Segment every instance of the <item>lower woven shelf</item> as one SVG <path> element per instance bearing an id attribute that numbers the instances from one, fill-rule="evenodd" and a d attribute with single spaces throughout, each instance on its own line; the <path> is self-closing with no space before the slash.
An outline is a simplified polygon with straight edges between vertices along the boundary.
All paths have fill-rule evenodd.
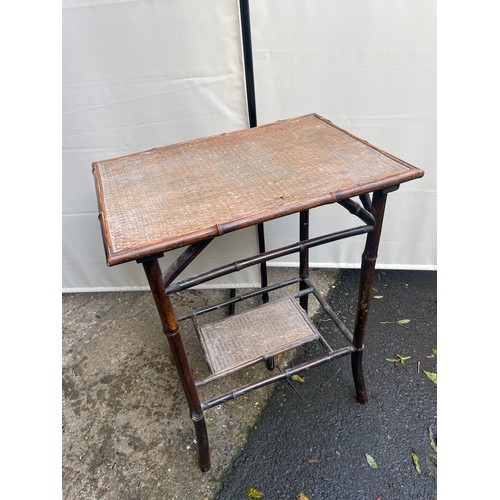
<path id="1" fill-rule="evenodd" d="M 199 333 L 206 360 L 212 374 L 217 375 L 228 374 L 308 342 L 318 339 L 319 333 L 305 312 L 294 298 L 289 297 L 282 299 L 276 300 L 255 308 L 226 318 L 220 321 L 200 327 Z"/>

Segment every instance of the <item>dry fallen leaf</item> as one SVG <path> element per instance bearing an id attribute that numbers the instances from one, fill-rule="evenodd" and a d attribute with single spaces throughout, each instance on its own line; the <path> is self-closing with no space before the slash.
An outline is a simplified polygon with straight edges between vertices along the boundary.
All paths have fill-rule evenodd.
<path id="1" fill-rule="evenodd" d="M 437 385 L 437 373 L 433 372 L 429 372 L 424 370 L 424 372 L 431 381 L 434 382 L 435 385 Z"/>
<path id="2" fill-rule="evenodd" d="M 264 494 L 253 487 L 250 487 L 247 493 L 247 497 L 250 498 L 256 499 L 260 499 L 264 497 Z"/>
<path id="3" fill-rule="evenodd" d="M 297 495 L 296 499 L 299 500 L 309 500 L 309 498 L 302 492 L 301 492 Z"/>
<path id="4" fill-rule="evenodd" d="M 378 466 L 376 462 L 372 456 L 367 453 L 365 453 L 365 454 L 367 461 L 371 468 L 375 468 L 376 470 L 378 467 Z"/>
<path id="5" fill-rule="evenodd" d="M 393 362 L 397 365 L 405 366 L 405 361 L 412 358 L 409 356 L 404 356 L 399 354 L 395 354 L 395 356 L 398 358 L 386 358 L 385 357 L 386 361 Z"/>
<path id="6" fill-rule="evenodd" d="M 396 324 L 406 329 L 409 329 L 408 325 L 407 327 L 406 325 L 412 320 L 408 319 L 399 319 L 401 320 L 393 321 L 381 321 L 378 323 L 383 324 Z"/>
<path id="7" fill-rule="evenodd" d="M 437 446 L 432 429 L 432 426 L 429 426 L 428 431 L 429 438 L 431 447 L 433 450 L 433 451 L 437 453 Z"/>
<path id="8" fill-rule="evenodd" d="M 413 449 L 412 450 L 412 458 L 414 465 L 415 468 L 418 474 L 422 473 L 421 472 L 421 468 L 419 464 L 419 458 L 417 454 L 415 453 Z"/>

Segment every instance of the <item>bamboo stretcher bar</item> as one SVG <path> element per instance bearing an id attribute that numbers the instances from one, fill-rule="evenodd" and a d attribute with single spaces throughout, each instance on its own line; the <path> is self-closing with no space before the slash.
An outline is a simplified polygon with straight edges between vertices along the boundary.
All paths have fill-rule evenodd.
<path id="1" fill-rule="evenodd" d="M 345 325 L 336 314 L 331 307 L 326 301 L 321 294 L 314 286 L 310 281 L 311 280 L 307 279 L 302 280 L 313 290 L 312 292 L 315 297 L 328 315 L 339 329 L 344 335 L 347 340 L 352 344 L 353 340 L 353 334 Z"/>
<path id="2" fill-rule="evenodd" d="M 349 354 L 355 351 L 355 348 L 351 346 L 347 346 L 339 349 L 327 354 L 285 370 L 280 373 L 270 377 L 248 384 L 202 403 L 202 409 L 205 410 L 241 396 L 252 390 L 256 389 L 275 382 L 320 365 L 332 360 Z"/>
<path id="3" fill-rule="evenodd" d="M 214 239 L 212 238 L 190 245 L 168 268 L 163 274 L 163 278 L 164 288 L 171 284 L 175 279 L 206 247 Z"/>
<path id="4" fill-rule="evenodd" d="M 318 339 L 317 339 L 323 346 L 326 350 L 326 351 L 330 353 L 334 352 L 334 351 L 330 345 L 329 345 L 325 339 L 318 330 Z"/>
<path id="5" fill-rule="evenodd" d="M 298 242 L 294 244 L 234 262 L 229 264 L 178 282 L 170 286 L 166 290 L 167 294 L 178 292 L 205 282 L 246 268 L 266 261 L 293 253 L 300 252 L 306 249 L 342 239 L 362 234 L 367 233 L 373 230 L 372 226 L 365 225 L 332 233 L 304 241 Z"/>
<path id="6" fill-rule="evenodd" d="M 368 211 L 371 212 L 371 208 L 372 204 L 371 199 L 369 194 L 366 193 L 359 196 L 364 208 Z"/>
<path id="7" fill-rule="evenodd" d="M 282 288 L 301 282 L 301 278 L 292 278 L 292 279 L 281 281 L 266 287 L 256 289 L 256 290 L 235 296 L 227 300 L 183 316 L 178 319 L 178 323 L 187 319 L 220 309 L 232 304 L 243 301 L 261 294 Z"/>
<path id="8" fill-rule="evenodd" d="M 371 213 L 366 210 L 357 203 L 351 199 L 339 200 L 338 204 L 342 206 L 348 210 L 351 214 L 356 216 L 369 225 L 374 225 L 375 220 Z"/>

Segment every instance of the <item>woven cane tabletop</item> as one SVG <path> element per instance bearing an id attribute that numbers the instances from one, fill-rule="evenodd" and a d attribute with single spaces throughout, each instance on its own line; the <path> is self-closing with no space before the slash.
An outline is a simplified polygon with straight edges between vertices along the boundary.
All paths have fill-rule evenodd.
<path id="1" fill-rule="evenodd" d="M 422 171 L 370 145 L 315 114 L 311 114 L 258 127 L 172 145 L 113 159 L 93 163 L 104 244 L 109 265 L 117 264 L 175 248 L 299 211 L 392 186 L 423 176 Z"/>
<path id="2" fill-rule="evenodd" d="M 318 338 L 318 332 L 304 311 L 292 297 L 276 300 L 247 311 L 226 318 L 218 322 L 207 325 L 201 328 L 200 335 L 207 363 L 213 374 L 226 374 L 251 365 L 270 357 L 294 348 Z"/>

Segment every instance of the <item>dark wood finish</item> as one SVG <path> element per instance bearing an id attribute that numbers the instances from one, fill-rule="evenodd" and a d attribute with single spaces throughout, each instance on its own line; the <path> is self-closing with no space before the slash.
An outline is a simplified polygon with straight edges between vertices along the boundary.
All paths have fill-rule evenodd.
<path id="1" fill-rule="evenodd" d="M 310 288 L 312 288 L 314 296 L 318 301 L 324 310 L 330 317 L 334 323 L 339 329 L 343 334 L 348 341 L 352 344 L 353 342 L 353 334 L 340 319 L 317 289 L 316 289 L 307 277 L 303 282 Z"/>
<path id="2" fill-rule="evenodd" d="M 177 319 L 180 322 L 193 317 L 217 310 L 256 296 L 261 295 L 263 291 L 267 292 L 286 287 L 299 282 L 301 278 L 294 278 L 276 283 L 263 289 L 262 288 L 243 294 L 237 295 L 235 294 L 227 300 L 222 302 L 196 311 Z"/>
<path id="3" fill-rule="evenodd" d="M 192 374 L 182 340 L 179 334 L 179 328 L 169 297 L 165 294 L 162 273 L 157 259 L 142 262 L 162 324 L 164 334 L 166 335 L 185 395 L 195 429 L 200 457 L 200 469 L 207 472 L 210 468 L 210 461 L 208 435 L 203 411 L 198 393 Z"/>
<path id="4" fill-rule="evenodd" d="M 375 221 L 371 213 L 367 210 L 362 207 L 354 201 L 350 199 L 344 199 L 346 200 L 341 200 L 337 203 L 347 209 L 350 213 L 356 216 L 367 224 L 372 225 L 376 222 Z"/>
<path id="5" fill-rule="evenodd" d="M 265 241 L 265 237 L 264 224 L 262 223 L 257 224 L 258 241 L 259 253 L 263 254 L 266 250 Z M 268 286 L 267 266 L 265 261 L 260 264 L 261 287 L 264 288 Z M 263 303 L 267 303 L 269 300 L 269 294 L 265 291 L 262 296 Z"/>
<path id="6" fill-rule="evenodd" d="M 356 398 L 358 402 L 363 404 L 367 402 L 368 398 L 363 374 L 362 361 L 367 320 L 372 293 L 372 285 L 380 238 L 387 195 L 381 191 L 376 191 L 373 196 L 372 207 L 372 214 L 375 219 L 374 230 L 367 235 L 365 247 L 362 257 L 362 262 L 360 275 L 357 313 L 353 335 L 353 345 L 356 350 L 352 355 L 351 360 L 353 374 L 356 392 Z"/>
<path id="7" fill-rule="evenodd" d="M 233 399 L 240 397 L 248 392 L 291 376 L 305 371 L 353 352 L 353 346 L 347 346 L 318 357 L 309 362 L 305 362 L 288 369 L 284 370 L 280 373 L 253 383 L 248 384 L 239 388 L 207 401 L 202 404 L 204 410 L 208 409 Z"/>
<path id="8" fill-rule="evenodd" d="M 166 289 L 168 293 L 178 292 L 192 287 L 213 279 L 244 269 L 262 262 L 294 253 L 303 251 L 309 248 L 327 243 L 362 234 L 372 231 L 374 227 L 365 225 L 332 233 L 300 242 L 284 247 L 266 252 L 262 254 L 237 261 L 187 279 L 177 282 Z"/>
<path id="9" fill-rule="evenodd" d="M 302 280 L 309 278 L 309 248 L 305 248 L 299 252 L 299 275 Z M 299 240 L 306 242 L 309 238 L 309 211 L 306 210 L 300 213 L 299 218 Z M 308 295 L 304 295 L 300 300 L 301 307 L 307 312 L 308 310 Z M 301 281 L 299 286 L 299 290 L 302 290 L 308 287 L 304 281 Z"/>
<path id="10" fill-rule="evenodd" d="M 399 184 L 423 176 L 422 171 L 374 147 L 317 115 L 313 114 L 264 126 L 165 147 L 93 164 L 99 209 L 99 217 L 108 266 L 136 260 L 143 265 L 187 402 L 197 437 L 201 471 L 210 469 L 209 445 L 204 410 L 266 385 L 350 353 L 357 400 L 362 404 L 368 401 L 363 372 L 362 360 L 371 292 L 387 194 L 397 189 Z M 254 265 L 261 265 L 262 288 L 239 296 L 232 293 L 230 299 L 189 315 L 199 336 L 211 331 L 198 324 L 198 315 L 262 294 L 264 303 L 269 299 L 268 292 L 299 282 L 299 289 L 289 300 L 299 300 L 301 314 L 306 314 L 309 294 L 313 293 L 350 345 L 334 351 L 320 334 L 317 339 L 327 352 L 311 360 L 204 402 L 200 400 L 197 387 L 213 381 L 255 360 L 255 356 L 246 356 L 243 361 L 218 365 L 213 375 L 195 383 L 193 378 L 169 295 Z M 347 328 L 312 284 L 309 277 L 309 248 L 366 233 L 367 239 L 362 258 L 356 318 L 353 333 Z M 260 253 L 171 284 L 215 237 L 251 225 L 258 225 Z M 309 239 L 309 208 L 336 202 L 363 221 L 364 225 Z M 299 242 L 266 252 L 262 222 L 299 212 Z M 266 261 L 299 252 L 299 278 L 269 286 L 267 282 Z M 162 275 L 158 260 L 163 252 L 188 245 L 186 249 Z M 202 346 L 213 359 L 214 349 L 224 350 L 216 335 Z M 258 328 L 246 328 L 241 331 L 248 337 Z M 268 349 L 263 357 L 274 354 L 279 347 Z M 264 305 L 253 319 L 264 314 Z M 361 205 L 352 200 L 355 195 L 360 197 Z M 238 324 L 238 318 L 230 319 L 232 325 Z M 267 331 L 259 326 L 261 336 Z M 267 362 L 272 369 L 272 356 Z M 278 334 L 286 339 L 286 331 Z"/>
<path id="11" fill-rule="evenodd" d="M 236 296 L 236 290 L 235 288 L 231 288 L 230 291 L 230 295 L 229 293 L 230 300 L 228 304 L 228 315 L 234 315 L 235 313 L 235 309 L 236 301 L 233 301 L 233 300 Z"/>
<path id="12" fill-rule="evenodd" d="M 164 288 L 174 281 L 182 272 L 208 245 L 214 238 L 211 238 L 191 245 L 176 259 L 163 274 L 163 278 Z"/>
<path id="13" fill-rule="evenodd" d="M 371 198 L 369 194 L 367 193 L 365 194 L 363 194 L 359 197 L 366 211 L 371 211 Z"/>

